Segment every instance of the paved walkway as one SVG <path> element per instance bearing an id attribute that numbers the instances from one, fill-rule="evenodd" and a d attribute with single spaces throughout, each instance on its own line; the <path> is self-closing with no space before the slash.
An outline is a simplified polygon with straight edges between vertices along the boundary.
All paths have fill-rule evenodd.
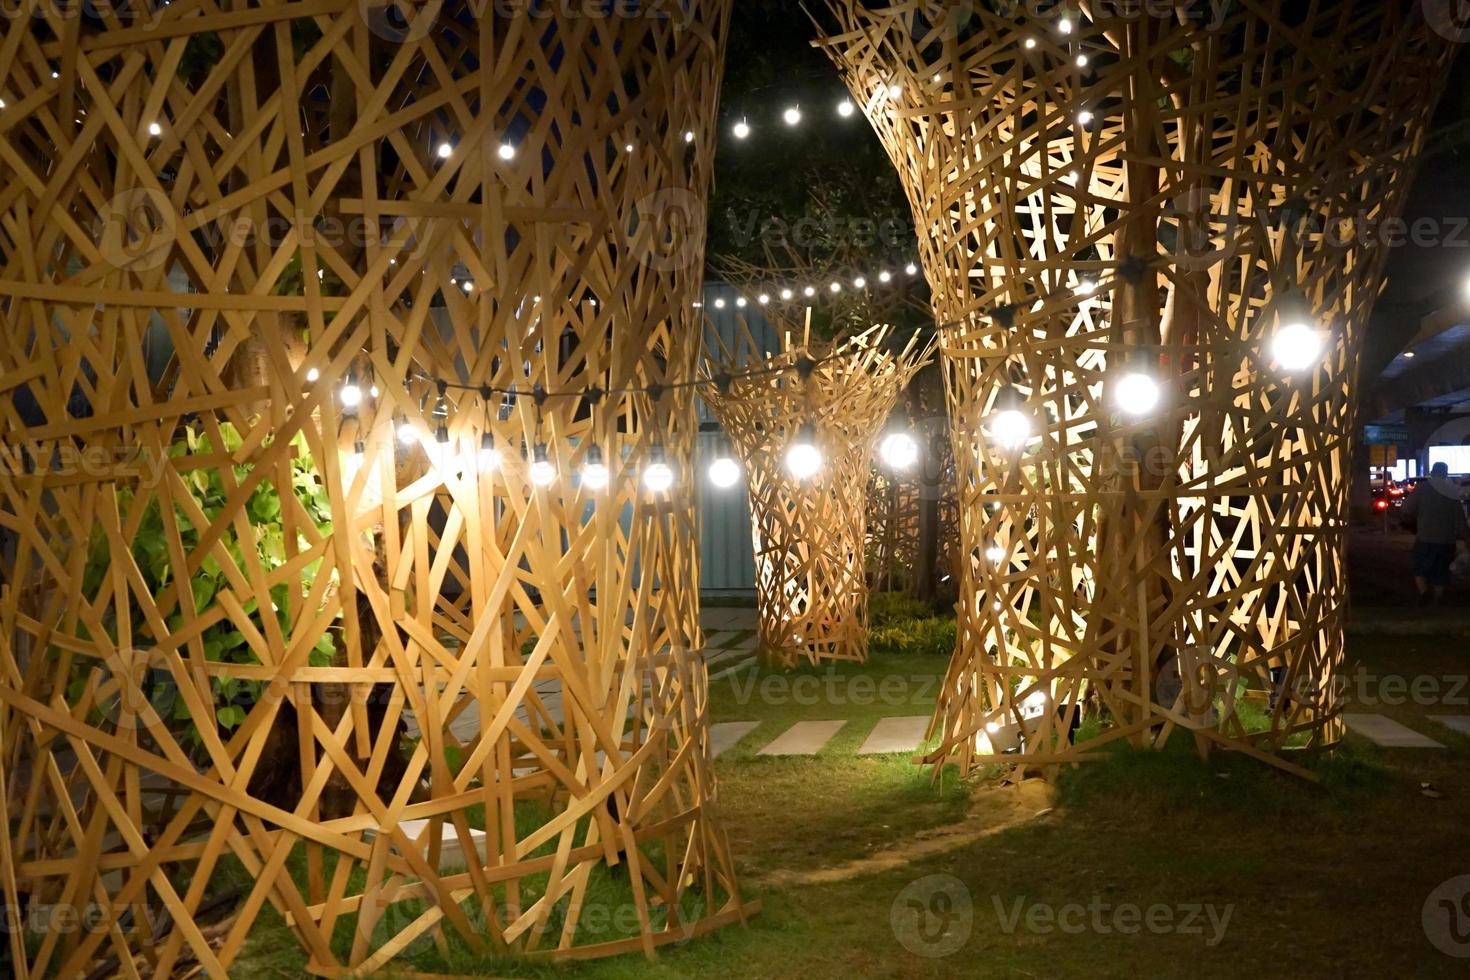
<path id="1" fill-rule="evenodd" d="M 1394 720 L 1379 714 L 1347 712 L 1342 716 L 1348 731 L 1358 735 L 1377 745 L 1388 748 L 1415 748 L 1444 749 L 1444 744 Z M 1432 719 L 1451 728 L 1470 734 L 1470 717 L 1439 717 Z"/>

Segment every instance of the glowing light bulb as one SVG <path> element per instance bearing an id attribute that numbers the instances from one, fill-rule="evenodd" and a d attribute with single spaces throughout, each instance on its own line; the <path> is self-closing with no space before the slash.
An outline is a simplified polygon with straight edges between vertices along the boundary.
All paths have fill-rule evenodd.
<path id="1" fill-rule="evenodd" d="M 787 126 L 794 126 L 799 125 L 802 119 L 802 115 L 798 107 L 793 106 L 786 109 L 783 113 L 783 120 Z"/>
<path id="2" fill-rule="evenodd" d="M 726 307 L 726 301 L 722 298 L 715 299 L 713 304 L 716 309 L 722 309 Z"/>
<path id="3" fill-rule="evenodd" d="M 737 297 L 736 306 L 740 308 L 744 308 L 749 304 L 745 297 Z"/>
<path id="4" fill-rule="evenodd" d="M 625 145 L 625 152 L 630 153 L 634 152 L 634 146 L 631 142 Z"/>
<path id="5" fill-rule="evenodd" d="M 1081 296 L 1090 296 L 1097 290 L 1097 283 L 1090 278 L 1084 278 L 1080 280 L 1076 289 L 1076 293 Z"/>
<path id="6" fill-rule="evenodd" d="M 1086 67 L 1089 63 L 1089 57 L 1085 54 L 1079 54 L 1076 58 L 1075 62 L 1078 67 Z"/>
<path id="7" fill-rule="evenodd" d="M 834 281 L 830 284 L 829 288 L 832 293 L 836 294 L 842 292 L 842 283 Z"/>
<path id="8" fill-rule="evenodd" d="M 375 384 L 370 387 L 369 394 L 371 398 L 376 399 L 380 396 L 380 389 Z"/>
<path id="9" fill-rule="evenodd" d="M 992 563 L 998 563 L 1005 560 L 1007 553 L 1005 549 L 998 545 L 993 545 L 985 551 L 985 558 Z"/>
<path id="10" fill-rule="evenodd" d="M 765 293 L 760 293 L 757 298 L 758 305 L 767 305 L 770 300 L 770 296 Z"/>
<path id="11" fill-rule="evenodd" d="M 160 124 L 155 122 L 149 124 L 148 129 L 149 134 L 155 137 L 160 136 L 162 132 L 162 128 Z"/>
<path id="12" fill-rule="evenodd" d="M 851 100 L 845 99 L 838 104 L 837 109 L 838 115 L 843 118 L 848 118 L 853 116 L 855 112 L 855 107 Z"/>
<path id="13" fill-rule="evenodd" d="M 406 421 L 397 424 L 396 429 L 396 436 L 399 442 L 406 446 L 412 445 L 419 441 L 419 436 L 416 426 Z"/>
<path id="14" fill-rule="evenodd" d="M 897 83 L 893 83 L 888 86 L 887 91 L 888 96 L 892 99 L 897 99 L 901 97 L 903 93 L 903 89 L 901 85 Z"/>
<path id="15" fill-rule="evenodd" d="M 853 280 L 853 287 L 856 289 L 862 289 L 866 287 L 867 281 L 864 277 L 860 276 Z"/>
<path id="16" fill-rule="evenodd" d="M 913 263 L 906 264 L 905 271 L 908 276 L 914 276 L 918 274 L 918 269 L 917 265 Z"/>
<path id="17" fill-rule="evenodd" d="M 780 297 L 784 300 L 790 300 L 795 296 L 792 290 L 788 288 L 783 288 L 780 292 Z"/>
<path id="18" fill-rule="evenodd" d="M 789 473 L 797 480 L 805 480 L 814 476 L 821 470 L 823 463 L 823 456 L 816 443 L 815 427 L 808 421 L 800 427 L 795 438 L 785 452 L 785 462 Z"/>
<path id="19" fill-rule="evenodd" d="M 1081 125 L 1086 126 L 1092 124 L 1095 115 L 1089 110 L 1083 109 L 1077 115 L 1077 122 Z"/>
<path id="20" fill-rule="evenodd" d="M 512 160 L 516 155 L 517 151 L 515 146 L 507 142 L 503 142 L 498 146 L 497 154 L 501 160 L 508 161 Z"/>
<path id="21" fill-rule="evenodd" d="M 1031 422 L 1025 414 L 1015 409 L 1009 409 L 999 413 L 991 419 L 988 429 L 991 439 L 1004 448 L 1015 449 L 1022 448 L 1031 436 Z"/>
<path id="22" fill-rule="evenodd" d="M 812 286 L 808 286 L 804 288 L 803 293 L 806 297 L 814 297 L 816 293 L 816 288 Z"/>
<path id="23" fill-rule="evenodd" d="M 742 471 L 738 462 L 727 456 L 723 456 L 712 461 L 708 468 L 708 476 L 711 483 L 718 488 L 727 489 L 736 485 L 742 477 Z"/>
<path id="24" fill-rule="evenodd" d="M 1028 50 L 1034 50 L 1037 46 L 1038 43 L 1036 39 L 1028 37 L 1024 43 L 1024 47 Z"/>
<path id="25" fill-rule="evenodd" d="M 472 292 L 474 288 L 473 282 L 466 280 L 462 284 L 462 288 L 465 293 L 468 294 Z"/>
<path id="26" fill-rule="evenodd" d="M 650 462 L 643 470 L 642 481 L 646 490 L 653 493 L 661 493 L 670 489 L 674 482 L 674 474 L 672 469 L 666 461 L 662 447 L 655 445 L 650 451 Z"/>
<path id="27" fill-rule="evenodd" d="M 1074 28 L 1072 20 L 1068 17 L 1062 17 L 1058 23 L 1058 30 L 1064 35 L 1072 33 Z"/>
<path id="28" fill-rule="evenodd" d="M 917 441 L 907 431 L 895 431 L 884 437 L 879 446 L 880 457 L 887 466 L 893 469 L 902 470 L 910 468 L 919 458 L 919 447 Z"/>
<path id="29" fill-rule="evenodd" d="M 1406 359 L 1412 359 L 1416 357 L 1416 353 L 1412 351 L 1405 351 L 1402 356 Z"/>
<path id="30" fill-rule="evenodd" d="M 746 120 L 742 120 L 733 126 L 733 135 L 738 139 L 743 140 L 749 137 L 751 129 Z"/>
<path id="31" fill-rule="evenodd" d="M 581 482 L 584 487 L 590 490 L 597 491 L 604 490 L 610 483 L 610 472 L 608 467 L 605 463 L 599 446 L 589 446 L 586 461 L 581 471 Z"/>
<path id="32" fill-rule="evenodd" d="M 447 142 L 442 142 L 437 149 L 437 153 L 440 159 L 447 159 L 452 155 L 453 149 L 452 145 Z"/>
<path id="33" fill-rule="evenodd" d="M 492 471 L 499 467 L 501 460 L 500 452 L 495 448 L 492 434 L 486 433 L 482 435 L 481 444 L 477 456 L 477 466 L 483 472 Z"/>
<path id="34" fill-rule="evenodd" d="M 535 447 L 533 453 L 533 460 L 529 469 L 528 474 L 531 481 L 536 487 L 545 487 L 551 484 L 556 478 L 556 469 L 553 463 L 549 460 L 547 447 L 543 442 Z"/>
<path id="35" fill-rule="evenodd" d="M 1143 416 L 1154 410 L 1160 401 L 1161 393 L 1159 386 L 1153 378 L 1143 372 L 1129 372 L 1121 377 L 1114 386 L 1113 401 L 1116 407 L 1125 414 L 1136 416 Z"/>
<path id="36" fill-rule="evenodd" d="M 694 132 L 692 131 L 686 131 L 684 135 L 684 139 L 686 143 L 693 143 L 696 137 Z"/>
<path id="37" fill-rule="evenodd" d="M 879 273 L 879 281 L 886 284 L 891 281 L 892 275 L 889 271 L 885 270 Z"/>
<path id="38" fill-rule="evenodd" d="M 1297 322 L 1285 325 L 1277 331 L 1271 342 L 1271 353 L 1278 365 L 1289 372 L 1299 372 L 1315 367 L 1321 359 L 1324 343 L 1322 334 L 1304 323 Z"/>
<path id="39" fill-rule="evenodd" d="M 307 382 L 312 383 L 316 382 L 320 376 L 320 371 L 314 367 L 308 370 L 305 377 Z"/>
<path id="40" fill-rule="evenodd" d="M 343 387 L 340 393 L 340 400 L 342 405 L 346 408 L 355 408 L 361 404 L 362 398 L 362 390 L 355 384 L 349 383 Z"/>

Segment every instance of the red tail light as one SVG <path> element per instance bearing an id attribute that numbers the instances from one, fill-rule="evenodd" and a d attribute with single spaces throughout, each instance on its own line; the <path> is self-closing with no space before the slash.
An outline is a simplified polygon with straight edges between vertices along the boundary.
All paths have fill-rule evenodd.
<path id="1" fill-rule="evenodd" d="M 1374 501 L 1375 510 L 1386 511 L 1389 507 L 1388 501 L 1381 499 Z"/>

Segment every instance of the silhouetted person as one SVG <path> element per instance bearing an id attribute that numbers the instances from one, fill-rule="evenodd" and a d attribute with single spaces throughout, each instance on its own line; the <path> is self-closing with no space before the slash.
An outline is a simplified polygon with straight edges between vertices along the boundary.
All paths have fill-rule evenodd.
<path id="1" fill-rule="evenodd" d="M 1421 604 L 1440 601 L 1450 577 L 1450 570 L 1456 556 L 1457 543 L 1470 532 L 1465 512 L 1461 488 L 1449 479 L 1447 463 L 1439 462 L 1432 467 L 1430 478 L 1419 486 L 1407 502 L 1407 514 L 1416 519 L 1416 538 L 1413 551 L 1413 570 Z"/>

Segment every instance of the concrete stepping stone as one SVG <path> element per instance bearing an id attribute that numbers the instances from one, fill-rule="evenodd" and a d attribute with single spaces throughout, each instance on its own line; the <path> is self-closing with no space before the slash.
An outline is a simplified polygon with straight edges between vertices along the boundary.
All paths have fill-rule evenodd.
<path id="1" fill-rule="evenodd" d="M 1383 715 L 1346 713 L 1343 717 L 1348 729 L 1383 747 L 1396 748 L 1444 748 L 1442 744 L 1419 733 Z"/>
<path id="2" fill-rule="evenodd" d="M 709 743 L 712 758 L 716 758 L 731 748 L 758 726 L 760 722 L 728 722 L 711 724 L 709 731 Z"/>
<path id="3" fill-rule="evenodd" d="M 832 721 L 804 721 L 793 724 L 791 728 L 760 750 L 758 754 L 766 756 L 792 756 L 796 755 L 809 756 L 814 755 L 824 747 L 846 723 L 845 719 Z"/>
<path id="4" fill-rule="evenodd" d="M 923 742 L 930 720 L 930 716 L 916 716 L 883 718 L 878 721 L 867 738 L 858 750 L 858 755 L 901 753 L 914 751 Z"/>
<path id="5" fill-rule="evenodd" d="M 1432 720 L 1462 734 L 1470 735 L 1470 716 L 1434 716 Z"/>

